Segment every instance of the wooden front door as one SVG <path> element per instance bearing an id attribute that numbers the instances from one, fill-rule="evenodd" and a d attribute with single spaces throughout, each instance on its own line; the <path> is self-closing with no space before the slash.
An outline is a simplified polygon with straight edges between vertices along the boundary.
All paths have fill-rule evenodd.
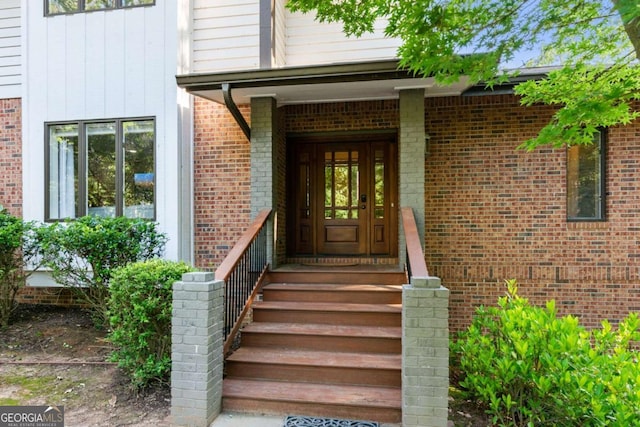
<path id="1" fill-rule="evenodd" d="M 288 229 L 296 239 L 290 239 L 290 253 L 294 255 L 359 256 L 375 255 L 394 256 L 397 252 L 396 216 L 395 160 L 396 144 L 388 136 L 383 138 L 377 137 L 360 137 L 356 140 L 295 142 L 290 157 L 293 172 L 290 176 L 290 200 L 292 204 L 288 214 L 295 216 Z"/>

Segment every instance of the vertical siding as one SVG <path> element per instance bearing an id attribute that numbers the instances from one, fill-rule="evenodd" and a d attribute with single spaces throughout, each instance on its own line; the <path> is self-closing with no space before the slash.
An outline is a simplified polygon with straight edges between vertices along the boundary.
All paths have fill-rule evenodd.
<path id="1" fill-rule="evenodd" d="M 313 14 L 292 13 L 286 10 L 286 66 L 293 66 L 378 60 L 395 58 L 399 41 L 395 39 L 389 39 L 384 36 L 384 21 L 379 21 L 376 26 L 376 31 L 372 34 L 365 34 L 360 38 L 348 38 L 343 34 L 342 25 L 335 23 L 321 23 L 314 21 Z"/>
<path id="2" fill-rule="evenodd" d="M 44 160 L 45 122 L 87 120 L 149 116 L 156 119 L 156 210 L 161 229 L 169 235 L 166 257 L 176 258 L 178 242 L 178 213 L 179 163 L 177 133 L 177 91 L 175 80 L 177 66 L 178 8 L 176 2 L 158 2 L 153 6 L 45 17 L 43 13 L 43 1 L 23 1 L 25 37 L 23 128 L 24 212 L 24 218 L 42 220 L 44 215 Z"/>
<path id="3" fill-rule="evenodd" d="M 287 14 L 285 7 L 285 0 L 276 0 L 275 5 L 274 18 L 276 22 L 272 24 L 275 26 L 275 37 L 273 49 L 274 49 L 274 67 L 286 66 L 286 36 Z"/>
<path id="4" fill-rule="evenodd" d="M 0 98 L 14 98 L 20 96 L 21 74 L 21 15 L 20 0 L 2 0 L 0 3 Z"/>
<path id="5" fill-rule="evenodd" d="M 194 0 L 193 12 L 192 46 L 192 72 L 209 72 L 231 70 L 259 68 L 259 0 Z"/>

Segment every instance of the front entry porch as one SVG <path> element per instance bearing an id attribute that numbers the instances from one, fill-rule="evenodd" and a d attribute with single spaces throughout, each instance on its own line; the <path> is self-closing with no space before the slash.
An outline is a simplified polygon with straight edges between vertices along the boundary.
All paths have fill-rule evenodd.
<path id="1" fill-rule="evenodd" d="M 188 273 L 174 287 L 172 334 L 172 414 L 174 425 L 208 426 L 221 411 L 296 414 L 401 422 L 405 426 L 446 426 L 448 413 L 448 290 L 442 287 L 439 279 L 428 275 L 412 210 L 406 207 L 401 214 L 407 247 L 406 270 L 382 265 L 320 266 L 313 267 L 293 266 L 271 270 L 265 254 L 270 210 L 261 212 L 215 273 Z"/>

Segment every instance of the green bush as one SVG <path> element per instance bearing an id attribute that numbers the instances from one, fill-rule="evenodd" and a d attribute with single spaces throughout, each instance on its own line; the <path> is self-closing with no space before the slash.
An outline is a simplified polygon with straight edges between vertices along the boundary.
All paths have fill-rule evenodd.
<path id="1" fill-rule="evenodd" d="M 136 388 L 143 387 L 153 381 L 164 381 L 168 379 L 171 367 L 171 329 L 172 307 L 172 284 L 180 279 L 184 273 L 192 271 L 191 267 L 183 263 L 160 260 L 153 260 L 131 264 L 114 271 L 111 282 L 110 305 L 110 323 L 112 330 L 108 338 L 117 347 L 110 360 L 118 362 L 118 366 L 127 374 Z"/>
<path id="2" fill-rule="evenodd" d="M 451 344 L 452 354 L 464 378 L 460 383 L 469 397 L 483 403 L 496 424 L 504 426 L 640 426 L 640 368 L 637 351 L 632 350 L 633 342 L 640 339 L 638 314 L 634 312 L 621 322 L 615 331 L 607 321 L 602 322 L 602 329 L 589 331 L 580 325 L 577 317 L 569 316 L 558 318 L 554 301 L 548 302 L 544 308 L 531 306 L 527 299 L 518 296 L 516 281 L 507 281 L 507 296 L 499 299 L 497 307 L 479 307 L 470 326 Z"/>
<path id="3" fill-rule="evenodd" d="M 10 317 L 16 306 L 15 297 L 20 288 L 25 285 L 29 273 L 24 269 L 37 256 L 37 248 L 32 237 L 33 224 L 13 216 L 7 211 L 0 207 L 0 327 L 6 327 L 9 323 Z"/>
<path id="4" fill-rule="evenodd" d="M 38 237 L 41 247 L 44 265 L 51 269 L 53 279 L 72 290 L 83 303 L 87 305 L 92 312 L 94 321 L 98 327 L 108 324 L 107 307 L 109 281 L 112 270 L 130 263 L 159 257 L 163 253 L 167 236 L 157 231 L 155 223 L 144 220 L 121 217 L 107 218 L 92 216 L 86 216 L 64 223 L 55 223 L 41 227 L 38 231 Z"/>

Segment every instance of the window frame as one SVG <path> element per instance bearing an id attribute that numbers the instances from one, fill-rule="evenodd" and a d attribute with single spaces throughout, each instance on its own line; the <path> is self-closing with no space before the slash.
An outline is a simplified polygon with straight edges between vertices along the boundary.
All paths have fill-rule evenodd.
<path id="1" fill-rule="evenodd" d="M 607 142 L 608 132 L 604 129 L 599 129 L 598 134 L 594 135 L 594 144 L 598 144 L 600 149 L 599 164 L 599 178 L 598 188 L 600 196 L 597 202 L 600 216 L 588 217 L 569 216 L 569 189 L 572 184 L 569 180 L 568 166 L 569 157 L 568 152 L 571 147 L 566 147 L 565 171 L 566 179 L 566 218 L 567 222 L 577 223 L 592 222 L 603 222 L 607 221 L 606 208 L 606 179 L 607 157 Z"/>
<path id="2" fill-rule="evenodd" d="M 50 0 L 43 0 L 44 12 L 44 17 L 51 16 L 60 16 L 71 15 L 81 13 L 87 13 L 103 11 L 108 11 L 124 9 L 131 9 L 141 7 L 146 7 L 155 6 L 157 0 L 152 0 L 152 2 L 148 4 L 142 4 L 129 6 L 125 6 L 123 2 L 125 0 L 115 0 L 115 6 L 112 8 L 98 9 L 94 9 L 86 10 L 86 0 L 77 0 L 78 7 L 77 10 L 72 11 L 68 12 L 62 12 L 54 13 L 49 11 Z"/>
<path id="3" fill-rule="evenodd" d="M 153 198 L 153 218 L 146 218 L 155 222 L 157 215 L 157 187 L 156 183 L 157 173 L 157 121 L 155 116 L 139 116 L 135 117 L 127 117 L 102 119 L 55 121 L 44 122 L 44 133 L 45 165 L 44 169 L 45 207 L 45 222 L 60 222 L 76 219 L 88 215 L 88 149 L 86 137 L 86 126 L 90 124 L 103 123 L 115 123 L 116 130 L 115 135 L 115 143 L 116 171 L 124 171 L 123 142 L 123 123 L 139 121 L 153 121 L 153 185 L 154 189 Z M 52 218 L 50 208 L 51 197 L 50 190 L 50 126 L 69 125 L 71 124 L 78 125 L 78 186 L 76 198 L 77 210 L 74 217 L 58 218 Z M 124 174 L 116 173 L 115 217 L 124 216 Z"/>

